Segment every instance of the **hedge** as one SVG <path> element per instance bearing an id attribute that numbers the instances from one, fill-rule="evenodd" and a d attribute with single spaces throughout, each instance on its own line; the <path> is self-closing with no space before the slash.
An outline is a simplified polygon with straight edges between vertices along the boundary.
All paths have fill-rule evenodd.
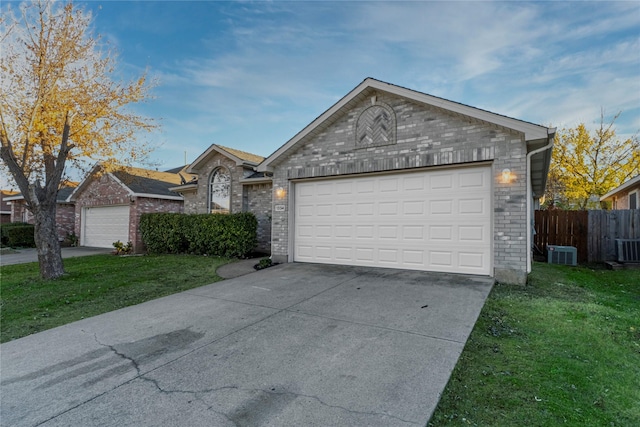
<path id="1" fill-rule="evenodd" d="M 35 247 L 34 230 L 34 225 L 25 223 L 5 223 L 0 226 L 0 240 L 3 245 L 11 247 Z"/>
<path id="2" fill-rule="evenodd" d="M 252 251 L 257 244 L 257 221 L 253 213 L 219 214 L 194 214 L 190 215 L 173 213 L 151 213 L 142 215 L 140 221 L 140 230 L 143 241 L 149 253 L 174 253 L 206 254 L 214 256 L 235 257 L 244 257 Z"/>

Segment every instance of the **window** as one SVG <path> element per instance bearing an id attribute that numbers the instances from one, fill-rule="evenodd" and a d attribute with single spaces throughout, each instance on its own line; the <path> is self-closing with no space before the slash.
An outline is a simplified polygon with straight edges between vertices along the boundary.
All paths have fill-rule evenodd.
<path id="1" fill-rule="evenodd" d="M 209 213 L 230 213 L 230 197 L 231 179 L 228 170 L 224 168 L 218 168 L 212 173 L 209 183 L 209 194 L 208 198 L 209 202 Z"/>
<path id="2" fill-rule="evenodd" d="M 635 191 L 631 193 L 629 195 L 629 209 L 638 209 L 638 191 Z"/>

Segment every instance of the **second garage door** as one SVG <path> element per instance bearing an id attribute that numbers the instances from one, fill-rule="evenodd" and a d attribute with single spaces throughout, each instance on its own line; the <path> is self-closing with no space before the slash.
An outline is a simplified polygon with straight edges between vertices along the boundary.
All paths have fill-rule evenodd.
<path id="1" fill-rule="evenodd" d="M 453 169 L 444 169 L 407 173 L 300 182 L 295 184 L 295 216 L 294 261 L 408 269 L 486 275 L 490 275 L 491 263 L 491 167 L 485 166 Z"/>
<path id="2" fill-rule="evenodd" d="M 90 207 L 84 208 L 83 215 L 84 222 L 82 242 L 83 246 L 113 248 L 113 243 L 118 240 L 125 243 L 129 240 L 129 206 L 105 206 L 101 207 Z"/>

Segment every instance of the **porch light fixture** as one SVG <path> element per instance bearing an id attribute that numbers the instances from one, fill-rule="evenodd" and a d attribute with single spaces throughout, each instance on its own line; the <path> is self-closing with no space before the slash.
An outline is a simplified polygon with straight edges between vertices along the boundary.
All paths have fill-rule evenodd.
<path id="1" fill-rule="evenodd" d="M 286 193 L 285 189 L 283 187 L 279 186 L 275 188 L 275 195 L 277 199 L 282 199 L 285 197 Z"/>
<path id="2" fill-rule="evenodd" d="M 506 168 L 502 170 L 500 181 L 501 183 L 505 183 L 507 184 L 513 182 L 515 179 L 515 174 L 512 173 L 510 169 Z"/>

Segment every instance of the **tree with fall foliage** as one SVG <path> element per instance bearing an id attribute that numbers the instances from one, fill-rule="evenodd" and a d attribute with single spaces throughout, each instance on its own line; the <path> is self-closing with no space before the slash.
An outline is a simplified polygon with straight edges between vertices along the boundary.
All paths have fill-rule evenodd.
<path id="1" fill-rule="evenodd" d="M 99 160 L 108 166 L 118 163 L 118 157 L 134 161 L 146 155 L 149 146 L 134 142 L 134 136 L 141 130 L 152 130 L 155 126 L 153 121 L 127 110 L 128 105 L 148 99 L 150 86 L 145 75 L 131 81 L 123 82 L 115 77 L 116 65 L 115 54 L 90 31 L 91 15 L 69 2 L 39 0 L 21 4 L 18 11 L 8 9 L 0 19 L 0 120 L 0 157 L 17 185 L 34 217 L 35 237 L 41 276 L 49 279 L 61 276 L 64 272 L 56 226 L 56 196 L 62 182 L 66 164 L 82 165 Z"/>
<path id="2" fill-rule="evenodd" d="M 565 209 L 587 209 L 600 207 L 599 198 L 624 182 L 640 173 L 640 141 L 636 135 L 623 140 L 617 137 L 614 125 L 619 113 L 607 124 L 602 112 L 599 128 L 590 133 L 583 123 L 574 128 L 561 130 L 556 136 L 547 185 L 546 204 Z"/>

